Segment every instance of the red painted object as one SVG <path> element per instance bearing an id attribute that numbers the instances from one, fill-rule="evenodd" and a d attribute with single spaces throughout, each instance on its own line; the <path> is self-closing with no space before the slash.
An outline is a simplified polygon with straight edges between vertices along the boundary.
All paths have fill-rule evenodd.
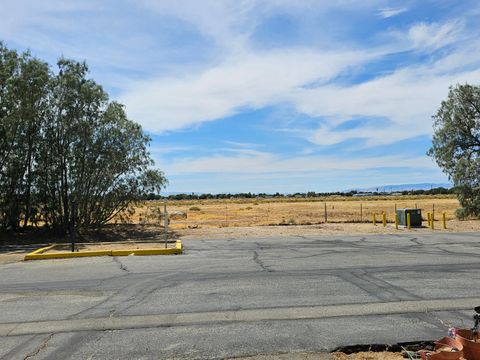
<path id="1" fill-rule="evenodd" d="M 459 360 L 464 359 L 469 360 L 468 358 L 464 358 L 463 346 L 461 341 L 458 339 L 454 339 L 449 337 L 445 337 L 435 342 L 435 349 L 433 352 L 423 351 L 420 352 L 422 360 Z"/>
<path id="2" fill-rule="evenodd" d="M 472 330 L 468 329 L 457 329 L 456 339 L 460 341 L 463 346 L 464 354 L 466 360 L 480 360 L 480 342 L 478 338 L 473 338 L 472 334 Z"/>

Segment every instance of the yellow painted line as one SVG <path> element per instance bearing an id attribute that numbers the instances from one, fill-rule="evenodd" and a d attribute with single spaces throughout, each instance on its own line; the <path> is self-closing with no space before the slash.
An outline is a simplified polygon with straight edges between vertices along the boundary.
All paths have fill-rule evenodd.
<path id="1" fill-rule="evenodd" d="M 129 252 L 137 256 L 159 255 L 170 255 L 177 254 L 181 253 L 181 250 L 175 248 L 172 248 L 168 249 L 150 249 L 134 250 L 133 252 Z M 112 251 L 112 256 L 117 256 L 117 252 L 116 251 Z"/>
<path id="2" fill-rule="evenodd" d="M 50 259 L 70 258 L 79 257 L 84 257 L 103 256 L 107 256 L 111 255 L 111 250 L 103 250 L 101 251 L 94 251 L 72 252 L 60 252 L 56 253 L 36 254 L 30 254 L 26 255 L 24 260 L 29 260 Z"/>
<path id="3" fill-rule="evenodd" d="M 84 251 L 74 252 L 43 253 L 56 246 L 56 244 L 40 249 L 26 255 L 24 260 L 57 259 L 66 258 L 105 256 L 122 256 L 135 255 L 139 256 L 156 255 L 166 255 L 181 254 L 183 251 L 183 246 L 181 241 L 177 239 L 175 248 L 161 249 L 135 249 L 113 250 Z"/>
<path id="4" fill-rule="evenodd" d="M 38 249 L 28 254 L 29 255 L 40 254 L 49 250 L 55 247 L 56 245 L 57 244 L 53 244 L 49 245 L 49 246 Z"/>

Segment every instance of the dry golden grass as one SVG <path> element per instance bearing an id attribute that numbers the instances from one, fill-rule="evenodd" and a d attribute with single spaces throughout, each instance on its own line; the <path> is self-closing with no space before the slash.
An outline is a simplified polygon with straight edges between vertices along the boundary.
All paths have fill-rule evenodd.
<path id="1" fill-rule="evenodd" d="M 245 199 L 168 201 L 167 206 L 169 214 L 175 214 L 186 213 L 186 218 L 175 216 L 171 218 L 170 225 L 172 229 L 200 228 L 241 227 L 273 225 L 301 225 L 320 224 L 325 222 L 325 206 L 327 211 L 327 219 L 329 223 L 347 223 L 370 222 L 374 211 L 377 215 L 377 221 L 381 221 L 381 215 L 384 211 L 387 215 L 388 222 L 393 222 L 395 208 L 421 208 L 426 219 L 426 213 L 435 209 L 436 219 L 440 220 L 442 212 L 446 213 L 447 221 L 455 218 L 455 210 L 460 206 L 455 196 L 409 196 L 387 197 L 342 197 L 291 199 Z M 150 201 L 137 208 L 131 221 L 136 224 L 162 225 L 163 202 L 158 201 Z"/>
<path id="2" fill-rule="evenodd" d="M 382 352 L 362 352 L 348 355 L 341 353 L 335 353 L 331 355 L 331 360 L 400 360 L 405 358 L 400 353 Z"/>

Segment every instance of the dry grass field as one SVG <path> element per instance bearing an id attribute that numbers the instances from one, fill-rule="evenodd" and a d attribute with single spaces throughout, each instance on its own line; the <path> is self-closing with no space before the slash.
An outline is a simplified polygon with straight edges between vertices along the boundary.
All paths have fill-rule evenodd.
<path id="1" fill-rule="evenodd" d="M 170 228 L 175 229 L 188 229 L 265 226 L 286 225 L 313 225 L 325 223 L 325 210 L 327 214 L 327 220 L 328 224 L 371 223 L 373 211 L 377 214 L 377 222 L 381 220 L 384 211 L 390 224 L 394 221 L 395 208 L 422 208 L 424 220 L 428 213 L 435 209 L 435 219 L 440 221 L 443 211 L 449 221 L 455 219 L 455 211 L 459 206 L 457 199 L 453 196 L 447 195 L 436 196 L 412 196 L 344 197 L 314 198 L 269 198 L 213 200 L 197 200 L 171 201 L 167 202 L 167 208 L 170 215 Z M 162 215 L 164 203 L 159 201 L 149 201 L 136 209 L 130 221 L 136 224 L 157 225 L 163 225 Z"/>

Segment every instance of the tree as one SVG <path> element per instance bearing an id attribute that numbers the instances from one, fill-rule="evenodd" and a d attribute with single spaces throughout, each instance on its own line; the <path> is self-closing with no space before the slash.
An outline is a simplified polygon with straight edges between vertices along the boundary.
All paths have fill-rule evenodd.
<path id="1" fill-rule="evenodd" d="M 34 152 L 38 145 L 40 129 L 40 121 L 45 107 L 46 91 L 46 86 L 49 80 L 49 70 L 47 64 L 31 57 L 29 53 L 19 55 L 14 51 L 10 51 L 0 43 L 0 195 L 1 219 L 5 226 L 12 227 L 18 227 L 20 219 L 20 214 L 24 213 L 25 223 L 29 217 L 29 211 L 31 203 L 31 192 L 33 181 L 34 159 Z"/>
<path id="2" fill-rule="evenodd" d="M 123 105 L 109 100 L 108 95 L 94 80 L 87 78 L 88 68 L 85 63 L 64 59 L 58 61 L 58 71 L 55 75 L 47 64 L 33 58 L 27 53 L 20 55 L 0 44 L 0 229 L 26 227 L 32 220 L 43 223 L 46 227 L 65 232 L 75 216 L 79 226 L 102 225 L 151 193 L 158 194 L 167 181 L 162 172 L 151 168 L 153 162 L 148 151 L 150 139 L 143 131 L 140 125 L 128 119 Z M 76 215 L 71 207 L 76 204 Z"/>
<path id="3" fill-rule="evenodd" d="M 461 207 L 457 212 L 458 217 L 475 216 L 480 216 L 480 87 L 466 84 L 450 88 L 447 100 L 443 101 L 437 113 L 433 116 L 434 122 L 434 132 L 432 146 L 427 154 L 432 156 L 454 184 Z"/>

